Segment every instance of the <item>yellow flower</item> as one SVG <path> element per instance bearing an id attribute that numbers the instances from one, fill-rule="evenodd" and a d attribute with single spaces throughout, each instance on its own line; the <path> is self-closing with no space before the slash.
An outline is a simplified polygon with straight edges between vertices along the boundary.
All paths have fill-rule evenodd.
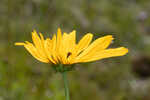
<path id="1" fill-rule="evenodd" d="M 113 39 L 114 38 L 110 35 L 105 36 L 97 39 L 91 43 L 93 36 L 91 33 L 87 33 L 77 44 L 76 41 L 76 31 L 73 31 L 68 34 L 64 32 L 62 35 L 61 29 L 58 29 L 57 34 L 57 36 L 54 34 L 51 40 L 50 38 L 45 39 L 41 33 L 39 33 L 39 36 L 35 30 L 32 33 L 32 37 L 33 43 L 31 43 L 27 41 L 24 43 L 15 43 L 15 45 L 22 45 L 26 48 L 28 52 L 30 52 L 33 57 L 34 57 L 38 60 L 45 63 L 59 64 L 63 64 L 66 65 L 78 63 L 89 62 L 98 60 L 111 57 L 122 56 L 128 53 L 128 49 L 123 47 L 115 48 L 111 48 L 107 49 L 107 48 L 111 43 Z"/>

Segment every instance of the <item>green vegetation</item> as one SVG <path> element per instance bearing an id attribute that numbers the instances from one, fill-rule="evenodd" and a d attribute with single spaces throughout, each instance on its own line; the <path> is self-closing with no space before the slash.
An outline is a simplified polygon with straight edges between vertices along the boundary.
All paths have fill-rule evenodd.
<path id="1" fill-rule="evenodd" d="M 14 46 L 14 42 L 19 42 L 27 40 L 31 40 L 31 33 L 33 29 L 43 33 L 45 37 L 52 36 L 53 33 L 56 33 L 58 26 L 64 31 L 69 32 L 73 30 L 73 29 L 77 30 L 77 35 L 78 39 L 86 33 L 90 32 L 94 34 L 95 38 L 106 35 L 111 34 L 115 37 L 112 47 L 124 46 L 129 48 L 129 52 L 127 56 L 106 59 L 92 63 L 80 64 L 75 65 L 76 69 L 68 73 L 68 77 L 70 88 L 70 94 L 71 100 L 150 100 L 150 82 L 148 78 L 144 79 L 136 75 L 132 70 L 134 66 L 133 62 L 136 62 L 136 59 L 146 56 L 150 63 L 150 19 L 149 15 L 150 5 L 150 0 L 0 0 L 0 100 L 65 100 L 64 87 L 61 75 L 57 73 L 52 69 L 50 65 L 41 63 L 35 59 L 22 47 L 18 47 Z M 144 66 L 150 66 L 150 65 L 142 61 L 141 67 Z"/>

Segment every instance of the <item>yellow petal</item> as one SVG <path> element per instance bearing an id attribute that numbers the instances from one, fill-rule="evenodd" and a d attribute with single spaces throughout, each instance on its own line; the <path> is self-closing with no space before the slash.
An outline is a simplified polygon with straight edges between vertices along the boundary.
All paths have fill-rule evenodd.
<path id="1" fill-rule="evenodd" d="M 58 63 L 59 62 L 58 55 L 56 49 L 56 45 L 57 47 L 56 43 L 57 45 L 56 37 L 55 33 L 52 38 L 52 59 L 54 59 L 54 61 Z"/>
<path id="2" fill-rule="evenodd" d="M 46 52 L 46 48 L 47 48 L 45 44 L 46 43 L 48 42 L 45 42 L 43 35 L 40 33 L 41 43 L 41 47 L 42 45 L 41 50 L 42 48 L 41 52 L 43 52 L 44 56 L 47 57 L 48 57 L 48 56 Z M 49 40 L 51 39 L 46 39 L 50 42 L 47 43 L 51 42 Z"/>
<path id="3" fill-rule="evenodd" d="M 41 39 L 40 39 L 43 47 L 44 40 L 44 38 L 42 34 L 42 33 L 39 33 Z"/>
<path id="4" fill-rule="evenodd" d="M 85 35 L 79 42 L 76 47 L 76 49 L 77 55 L 79 53 L 88 47 L 91 42 L 91 41 L 93 37 L 94 36 L 90 33 L 89 33 Z"/>
<path id="5" fill-rule="evenodd" d="M 57 33 L 57 38 L 56 47 L 57 57 L 59 60 L 60 61 L 62 59 L 61 56 L 63 52 L 62 51 L 62 33 L 60 28 L 58 28 Z"/>
<path id="6" fill-rule="evenodd" d="M 58 27 L 57 34 L 57 45 L 56 50 L 62 49 L 59 47 L 61 47 L 61 43 L 62 37 L 61 29 L 59 28 Z"/>
<path id="7" fill-rule="evenodd" d="M 68 34 L 70 36 L 67 38 L 71 38 L 69 40 L 70 44 L 74 46 L 76 43 L 76 31 L 74 30 Z"/>
<path id="8" fill-rule="evenodd" d="M 65 54 L 66 55 L 66 59 L 68 63 L 71 63 L 72 57 L 71 56 L 67 57 L 69 53 L 72 55 L 74 51 L 74 49 L 76 46 L 76 31 L 75 30 L 71 32 L 68 34 L 66 41 L 67 40 L 65 43 L 66 44 L 68 49 L 67 50 Z"/>
<path id="9" fill-rule="evenodd" d="M 98 60 L 106 58 L 114 57 L 118 56 L 122 56 L 126 54 L 127 52 L 128 54 L 128 49 L 123 47 L 118 47 L 120 48 L 108 49 L 97 52 L 95 52 L 95 54 L 91 56 L 86 56 L 80 59 L 78 59 L 78 62 L 89 62 Z"/>
<path id="10" fill-rule="evenodd" d="M 113 39 L 114 38 L 110 35 L 108 35 L 97 39 L 90 45 L 89 46 L 89 47 L 82 52 L 78 57 L 78 58 L 82 58 L 83 56 L 90 55 L 94 55 L 92 54 L 98 51 L 101 51 L 105 49 L 109 46 Z"/>
<path id="11" fill-rule="evenodd" d="M 41 40 L 36 31 L 35 29 L 32 33 L 32 39 L 35 46 L 36 47 L 40 48 L 42 44 L 41 45 Z"/>
<path id="12" fill-rule="evenodd" d="M 88 47 L 92 40 L 93 36 L 91 33 L 87 33 L 79 42 L 74 49 L 72 55 L 69 57 L 73 60 L 69 60 L 73 63 L 74 62 L 74 58 L 78 55 L 84 50 Z"/>
<path id="13" fill-rule="evenodd" d="M 34 45 L 28 42 L 25 43 L 28 43 L 24 45 L 24 46 L 30 54 L 38 60 L 42 62 L 47 63 L 49 62 L 49 60 L 45 58 L 43 58 L 40 56 L 39 55 L 36 48 L 33 46 Z"/>
<path id="14" fill-rule="evenodd" d="M 56 35 L 54 34 L 52 38 L 52 50 L 56 50 Z"/>
<path id="15" fill-rule="evenodd" d="M 69 48 L 69 41 L 68 43 L 69 39 L 68 41 L 69 37 L 69 34 L 65 33 L 64 32 L 62 39 L 62 46 L 61 51 L 62 49 L 61 53 L 62 51 L 61 57 L 62 55 L 62 62 L 63 64 L 67 64 L 68 60 L 67 59 L 67 54 L 69 50 L 70 46 Z"/>
<path id="16" fill-rule="evenodd" d="M 45 57 L 47 57 L 44 51 L 44 47 L 43 49 L 44 46 L 40 38 L 35 30 L 32 32 L 32 39 L 34 44 L 37 49 L 37 53 L 38 52 L 40 56 Z M 42 34 L 40 34 L 41 38 L 43 38 Z"/>
<path id="17" fill-rule="evenodd" d="M 16 46 L 21 46 L 25 45 L 25 43 L 19 42 L 15 43 Z"/>
<path id="18" fill-rule="evenodd" d="M 46 42 L 44 44 L 46 55 L 47 55 L 49 60 L 53 63 L 56 64 L 56 62 L 55 62 L 53 58 L 52 60 L 52 40 L 49 39 L 51 38 L 47 38 L 44 42 Z"/>

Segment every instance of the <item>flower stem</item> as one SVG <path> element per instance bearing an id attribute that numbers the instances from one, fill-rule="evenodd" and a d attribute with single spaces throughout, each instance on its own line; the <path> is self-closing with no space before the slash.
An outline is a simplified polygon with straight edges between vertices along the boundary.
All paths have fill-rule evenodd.
<path id="1" fill-rule="evenodd" d="M 63 80 L 64 82 L 65 94 L 66 100 L 70 100 L 69 93 L 69 89 L 67 77 L 67 71 L 65 71 L 63 72 L 62 73 Z"/>

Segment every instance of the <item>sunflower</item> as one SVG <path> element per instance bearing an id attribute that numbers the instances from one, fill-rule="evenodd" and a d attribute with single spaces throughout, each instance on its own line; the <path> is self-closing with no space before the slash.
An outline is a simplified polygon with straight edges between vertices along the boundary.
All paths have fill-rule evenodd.
<path id="1" fill-rule="evenodd" d="M 27 42 L 29 41 L 15 43 L 15 45 L 22 46 L 24 46 L 30 54 L 38 60 L 45 63 L 49 63 L 53 64 L 54 67 L 53 67 L 56 71 L 61 73 L 64 81 L 65 94 L 66 100 L 70 100 L 68 83 L 67 76 L 67 71 L 72 70 L 73 67 L 66 67 L 66 66 L 75 64 L 76 63 L 82 63 L 94 61 L 112 57 L 121 56 L 126 55 L 124 54 L 128 53 L 128 49 L 124 47 L 113 48 L 109 48 L 108 50 L 108 47 L 111 43 L 113 39 L 112 35 L 108 35 L 97 39 L 92 42 L 93 34 L 89 33 L 87 33 L 77 44 L 76 41 L 76 32 L 75 30 L 71 32 L 68 34 L 64 32 L 63 35 L 60 28 L 58 28 L 57 32 L 57 36 L 54 34 L 52 38 L 53 39 L 47 38 L 45 40 L 43 36 L 40 32 L 38 36 L 37 32 L 34 30 L 32 33 L 32 37 L 33 43 Z"/>
<path id="2" fill-rule="evenodd" d="M 33 43 L 26 41 L 24 43 L 20 42 L 14 44 L 20 46 L 24 46 L 30 54 L 38 60 L 45 63 L 59 64 L 68 65 L 78 63 L 82 63 L 94 61 L 99 60 L 106 58 L 114 57 L 118 56 L 122 56 L 128 53 L 128 49 L 124 47 L 112 48 L 108 48 L 108 47 L 111 43 L 113 39 L 112 35 L 108 35 L 97 39 L 92 42 L 93 34 L 89 33 L 87 33 L 77 44 L 76 39 L 76 31 L 74 30 L 68 34 L 64 32 L 63 35 L 60 28 L 58 28 L 57 32 L 57 36 L 54 34 L 52 38 L 53 39 L 49 38 L 44 39 L 43 35 L 40 32 L 38 36 L 37 32 L 34 30 L 32 33 L 32 37 Z"/>

